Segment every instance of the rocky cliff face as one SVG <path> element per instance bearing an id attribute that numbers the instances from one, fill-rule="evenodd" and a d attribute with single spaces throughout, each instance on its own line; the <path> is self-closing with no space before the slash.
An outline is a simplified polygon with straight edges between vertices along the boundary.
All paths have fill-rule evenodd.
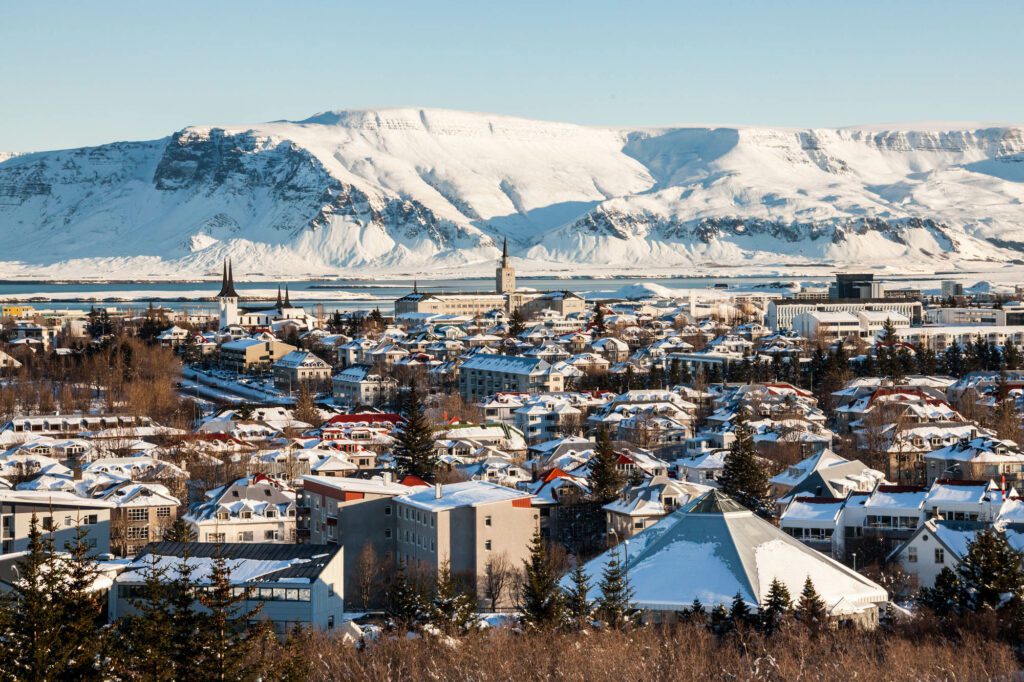
<path id="1" fill-rule="evenodd" d="M 1019 260 L 1024 236 L 1024 128 L 893 131 L 854 129 L 801 131 L 748 128 L 612 130 L 445 111 L 391 110 L 379 112 L 329 112 L 298 123 L 278 122 L 247 128 L 188 128 L 162 140 L 0 157 L 0 261 L 18 261 L 33 269 L 60 263 L 69 270 L 118 268 L 121 275 L 210 271 L 225 255 L 235 258 L 243 270 L 290 274 L 334 273 L 340 268 L 399 270 L 431 264 L 458 265 L 490 262 L 500 239 L 508 236 L 514 254 L 536 263 L 566 262 L 609 266 L 819 262 L 938 266 Z"/>

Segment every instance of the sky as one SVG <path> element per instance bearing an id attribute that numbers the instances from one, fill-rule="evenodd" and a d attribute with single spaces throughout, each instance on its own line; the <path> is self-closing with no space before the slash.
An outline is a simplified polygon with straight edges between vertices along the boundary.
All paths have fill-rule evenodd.
<path id="1" fill-rule="evenodd" d="M 735 124 L 810 127 L 929 121 L 1024 122 L 1024 43 L 1018 34 L 1024 22 L 1024 2 L 915 0 L 715 1 L 696 2 L 571 0 L 463 1 L 263 1 L 85 2 L 0 0 L 0 152 L 41 150 L 162 137 L 189 125 L 254 123 L 279 119 L 301 119 L 323 110 L 401 106 L 452 108 L 596 125 Z"/>

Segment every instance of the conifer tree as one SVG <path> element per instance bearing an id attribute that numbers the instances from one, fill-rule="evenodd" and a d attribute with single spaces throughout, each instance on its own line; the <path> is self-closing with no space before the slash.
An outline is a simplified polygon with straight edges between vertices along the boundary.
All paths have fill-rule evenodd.
<path id="1" fill-rule="evenodd" d="M 564 599 L 549 559 L 539 530 L 536 530 L 530 548 L 530 557 L 526 559 L 522 592 L 522 609 L 524 622 L 530 626 L 538 628 L 559 627 L 564 619 Z"/>
<path id="2" fill-rule="evenodd" d="M 589 579 L 584 569 L 582 560 L 578 555 L 571 575 L 571 587 L 566 590 L 566 608 L 568 617 L 574 627 L 578 629 L 586 627 L 593 617 L 593 606 L 589 599 L 590 584 Z"/>
<path id="3" fill-rule="evenodd" d="M 459 590 L 452 576 L 449 563 L 446 559 L 440 565 L 437 573 L 435 591 L 430 610 L 429 621 L 443 632 L 449 634 L 464 634 L 469 628 L 476 614 L 476 604 L 474 598 L 464 591 Z"/>
<path id="4" fill-rule="evenodd" d="M 688 621 L 702 624 L 706 623 L 707 617 L 707 612 L 704 606 L 699 599 L 695 598 L 690 607 L 685 610 L 685 616 Z"/>
<path id="5" fill-rule="evenodd" d="M 946 373 L 957 378 L 962 378 L 965 373 L 965 363 L 963 351 L 959 343 L 952 343 L 946 350 L 943 357 L 943 363 Z"/>
<path id="6" fill-rule="evenodd" d="M 96 624 L 100 611 L 96 596 L 90 593 L 93 575 L 85 549 L 84 533 L 79 534 L 70 556 L 58 554 L 54 549 L 52 537 L 42 534 L 35 514 L 31 517 L 26 554 L 17 564 L 17 578 L 11 582 L 10 591 L 0 591 L 0 673 L 17 680 L 97 679 L 96 656 L 100 649 L 101 634 Z"/>
<path id="7" fill-rule="evenodd" d="M 614 629 L 622 629 L 629 626 L 633 622 L 634 612 L 632 606 L 633 592 L 628 580 L 625 565 L 619 558 L 618 552 L 613 549 L 605 567 L 598 585 L 600 593 L 596 603 L 596 611 L 601 620 Z"/>
<path id="8" fill-rule="evenodd" d="M 213 561 L 210 576 L 210 583 L 207 588 L 199 592 L 199 602 L 208 610 L 203 615 L 197 647 L 202 661 L 205 679 L 220 681 L 245 679 L 249 673 L 250 650 L 247 639 L 247 624 L 260 609 L 246 610 L 243 605 L 246 599 L 244 594 L 236 592 L 231 581 L 231 570 L 225 558 L 219 554 Z"/>
<path id="9" fill-rule="evenodd" d="M 1019 350 L 1014 342 L 1007 340 L 1003 348 L 1002 357 L 1003 366 L 1008 370 L 1015 370 L 1020 368 L 1021 364 L 1021 355 Z"/>
<path id="10" fill-rule="evenodd" d="M 958 569 L 965 592 L 968 607 L 975 611 L 987 609 L 998 609 L 1010 599 L 1024 597 L 1024 572 L 1021 568 L 1021 555 L 1010 546 L 1002 532 L 991 526 L 979 531 L 968 545 L 968 549 Z"/>
<path id="11" fill-rule="evenodd" d="M 526 328 L 524 318 L 520 308 L 516 307 L 511 313 L 509 317 L 508 330 L 509 337 L 517 337 L 524 332 Z"/>
<path id="12" fill-rule="evenodd" d="M 770 494 L 767 473 L 756 455 L 753 437 L 753 430 L 747 425 L 741 410 L 737 415 L 737 423 L 735 429 L 735 440 L 725 458 L 723 471 L 718 481 L 720 490 L 759 515 L 769 517 L 772 513 L 772 502 Z"/>
<path id="13" fill-rule="evenodd" d="M 592 321 L 592 326 L 595 336 L 600 336 L 604 334 L 606 330 L 605 315 L 604 310 L 599 303 L 595 305 L 595 312 Z"/>
<path id="14" fill-rule="evenodd" d="M 770 633 L 776 632 L 792 608 L 792 599 L 786 586 L 777 579 L 773 579 L 760 611 L 760 625 L 765 632 Z"/>
<path id="15" fill-rule="evenodd" d="M 795 612 L 798 620 L 811 630 L 817 632 L 823 630 L 827 625 L 827 612 L 826 605 L 816 591 L 810 576 L 807 576 Z"/>
<path id="16" fill-rule="evenodd" d="M 134 680 L 141 682 L 163 682 L 175 679 L 177 663 L 172 643 L 172 617 L 169 588 L 167 582 L 167 571 L 151 560 L 142 571 L 144 581 L 141 592 L 145 596 L 128 598 L 134 613 L 120 617 L 114 624 L 106 656 L 110 677 Z"/>
<path id="17" fill-rule="evenodd" d="M 437 455 L 434 450 L 434 435 L 415 383 L 411 381 L 405 396 L 403 410 L 404 421 L 396 437 L 396 442 L 392 452 L 398 472 L 402 475 L 414 475 L 428 482 L 433 482 L 436 474 Z"/>
<path id="18" fill-rule="evenodd" d="M 752 622 L 751 609 L 739 591 L 734 595 L 729 612 L 729 617 L 734 627 L 746 626 Z"/>
<path id="19" fill-rule="evenodd" d="M 732 622 L 729 616 L 729 612 L 725 607 L 723 603 L 718 603 L 711 611 L 708 620 L 708 627 L 716 634 L 720 636 L 724 635 L 732 629 Z"/>
<path id="20" fill-rule="evenodd" d="M 917 597 L 917 602 L 933 611 L 936 615 L 945 618 L 957 615 L 963 612 L 966 604 L 966 592 L 959 576 L 950 567 L 946 566 L 939 572 L 932 588 L 925 587 L 920 590 Z"/>
<path id="21" fill-rule="evenodd" d="M 195 542 L 197 539 L 197 534 L 194 528 L 186 521 L 182 517 L 178 517 L 172 523 L 164 532 L 162 537 L 162 541 L 184 543 Z"/>
<path id="22" fill-rule="evenodd" d="M 418 624 L 425 610 L 424 599 L 417 586 L 412 583 L 409 579 L 404 563 L 400 563 L 387 592 L 386 610 L 392 626 L 401 629 L 407 629 Z"/>
<path id="23" fill-rule="evenodd" d="M 617 467 L 617 461 L 618 457 L 614 451 L 607 428 L 603 427 L 598 431 L 594 454 L 589 463 L 589 474 L 588 478 L 591 489 L 591 497 L 600 504 L 606 504 L 618 498 L 624 482 L 624 477 Z"/>

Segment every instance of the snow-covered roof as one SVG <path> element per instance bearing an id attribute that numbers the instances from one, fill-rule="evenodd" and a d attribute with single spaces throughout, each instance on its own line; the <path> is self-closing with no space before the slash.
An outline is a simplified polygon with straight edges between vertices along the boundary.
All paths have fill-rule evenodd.
<path id="1" fill-rule="evenodd" d="M 423 510 L 435 512 L 445 511 L 464 506 L 475 506 L 500 502 L 531 499 L 533 495 L 504 486 L 482 481 L 467 481 L 441 486 L 440 497 L 434 487 L 401 497 L 402 502 Z"/>

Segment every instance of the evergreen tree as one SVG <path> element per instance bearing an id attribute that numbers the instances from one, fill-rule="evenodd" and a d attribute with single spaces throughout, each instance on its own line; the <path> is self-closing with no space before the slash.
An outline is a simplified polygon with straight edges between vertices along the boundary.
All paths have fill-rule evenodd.
<path id="1" fill-rule="evenodd" d="M 591 496 L 597 503 L 606 504 L 617 499 L 625 482 L 625 476 L 617 467 L 618 456 L 614 451 L 607 428 L 602 426 L 598 432 L 593 456 L 589 463 L 589 473 L 588 478 L 591 490 Z"/>
<path id="2" fill-rule="evenodd" d="M 178 517 L 172 523 L 163 533 L 162 540 L 169 542 L 189 543 L 197 541 L 197 534 L 194 528 L 186 521 L 182 517 Z"/>
<path id="3" fill-rule="evenodd" d="M 610 553 L 610 557 L 603 571 L 599 584 L 600 594 L 595 605 L 598 616 L 610 627 L 616 629 L 622 629 L 629 626 L 633 622 L 634 612 L 632 605 L 633 592 L 629 582 L 624 563 L 620 562 L 618 552 L 613 549 Z"/>
<path id="4" fill-rule="evenodd" d="M 409 579 L 404 563 L 400 563 L 387 592 L 386 611 L 392 626 L 402 629 L 407 629 L 418 624 L 424 613 L 425 607 L 423 596 L 417 587 Z"/>
<path id="5" fill-rule="evenodd" d="M 203 665 L 204 679 L 222 681 L 245 679 L 249 674 L 251 652 L 247 638 L 247 624 L 259 610 L 245 610 L 243 605 L 246 599 L 245 595 L 236 592 L 231 581 L 231 570 L 224 556 L 216 556 L 213 561 L 210 577 L 210 584 L 198 594 L 199 601 L 207 610 L 202 619 L 197 649 Z"/>
<path id="6" fill-rule="evenodd" d="M 435 594 L 431 604 L 429 619 L 430 623 L 437 627 L 443 632 L 449 634 L 464 634 L 469 628 L 476 614 L 476 606 L 474 598 L 465 592 L 458 590 L 451 574 L 449 561 L 445 560 L 439 567 L 436 582 Z"/>
<path id="7" fill-rule="evenodd" d="M 918 603 L 930 609 L 937 615 L 944 618 L 957 615 L 963 612 L 966 604 L 966 592 L 959 575 L 946 565 L 937 576 L 933 588 L 923 587 L 919 592 L 917 598 Z"/>
<path id="8" fill-rule="evenodd" d="M 517 337 L 524 332 L 526 328 L 524 318 L 520 308 L 516 307 L 511 313 L 509 319 L 509 326 L 508 330 L 509 336 Z"/>
<path id="9" fill-rule="evenodd" d="M 734 596 L 729 611 L 729 617 L 734 627 L 748 626 L 752 621 L 751 609 L 739 591 Z"/>
<path id="10" fill-rule="evenodd" d="M 777 579 L 773 579 L 760 611 L 760 625 L 765 632 L 770 633 L 777 631 L 792 607 L 792 599 L 786 586 Z"/>
<path id="11" fill-rule="evenodd" d="M 590 623 L 593 617 L 593 607 L 589 599 L 590 586 L 588 577 L 584 569 L 582 560 L 577 555 L 575 565 L 571 574 L 572 585 L 566 592 L 565 602 L 568 617 L 575 628 L 584 628 Z"/>
<path id="12" fill-rule="evenodd" d="M 43 535 L 34 514 L 31 518 L 26 554 L 17 563 L 17 578 L 11 582 L 10 591 L 0 591 L 0 659 L 3 663 L 0 673 L 16 680 L 99 679 L 95 667 L 101 636 L 96 620 L 101 614 L 96 596 L 90 593 L 93 574 L 84 551 L 84 537 L 80 535 L 70 557 L 59 554 L 54 550 L 52 537 Z"/>
<path id="13" fill-rule="evenodd" d="M 596 338 L 602 335 L 606 332 L 605 315 L 604 311 L 599 303 L 595 305 L 595 312 L 592 321 L 592 328 Z"/>
<path id="14" fill-rule="evenodd" d="M 1015 370 L 1021 368 L 1021 355 L 1019 350 L 1014 342 L 1008 340 L 1003 347 L 1002 358 L 1003 366 L 1008 370 Z"/>
<path id="15" fill-rule="evenodd" d="M 562 624 L 564 617 L 564 599 L 545 549 L 543 539 L 537 529 L 531 543 L 529 559 L 525 560 L 524 584 L 522 590 L 522 603 L 523 620 L 527 625 L 537 628 L 557 627 Z"/>
<path id="16" fill-rule="evenodd" d="M 772 514 L 772 502 L 769 490 L 768 476 L 755 451 L 752 429 L 747 425 L 741 409 L 737 416 L 737 421 L 735 429 L 735 440 L 725 458 L 723 471 L 718 481 L 720 490 L 761 516 L 768 517 Z"/>
<path id="17" fill-rule="evenodd" d="M 968 549 L 958 569 L 964 588 L 968 607 L 975 611 L 1000 608 L 1010 599 L 1024 597 L 1024 572 L 1021 568 L 1021 554 L 1011 547 L 1002 532 L 990 526 L 977 532 L 974 539 L 968 545 Z"/>
<path id="18" fill-rule="evenodd" d="M 119 618 L 114 624 L 106 657 L 111 678 L 145 682 L 169 682 L 176 679 L 177 662 L 172 644 L 172 608 L 166 570 L 151 561 L 143 570 L 142 597 L 133 597 L 128 600 L 133 608 L 133 613 Z"/>
<path id="19" fill-rule="evenodd" d="M 826 605 L 816 591 L 809 575 L 805 581 L 795 612 L 798 620 L 814 632 L 818 632 L 827 627 L 827 612 Z"/>
<path id="20" fill-rule="evenodd" d="M 943 364 L 945 369 L 945 373 L 958 378 L 962 378 L 966 371 L 963 351 L 959 343 L 953 343 L 946 349 L 943 359 Z"/>
<path id="21" fill-rule="evenodd" d="M 427 417 L 415 382 L 411 382 L 405 395 L 403 411 L 404 421 L 396 437 L 396 442 L 392 452 L 398 472 L 402 475 L 414 475 L 429 483 L 434 481 L 436 473 L 437 456 L 434 450 L 434 433 Z"/>
<path id="22" fill-rule="evenodd" d="M 711 611 L 708 620 L 708 626 L 716 635 L 723 636 L 732 630 L 733 623 L 729 616 L 729 613 L 723 604 L 719 602 Z"/>
<path id="23" fill-rule="evenodd" d="M 708 614 L 705 608 L 699 599 L 695 598 L 690 607 L 687 608 L 685 612 L 685 618 L 690 622 L 704 624 L 706 623 Z"/>

